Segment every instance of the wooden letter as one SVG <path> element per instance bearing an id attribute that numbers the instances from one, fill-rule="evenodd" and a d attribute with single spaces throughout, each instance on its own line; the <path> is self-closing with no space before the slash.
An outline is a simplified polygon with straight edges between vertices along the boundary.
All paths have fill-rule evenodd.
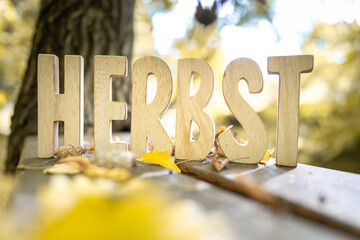
<path id="1" fill-rule="evenodd" d="M 313 55 L 303 55 L 301 56 L 293 56 L 271 57 L 268 58 L 268 72 L 271 74 L 279 74 L 279 84 L 278 107 L 277 136 L 276 145 L 276 159 L 277 165 L 296 167 L 297 166 L 298 144 L 298 133 L 299 129 L 298 125 L 299 117 L 299 103 L 300 81 L 300 74 L 311 72 L 313 68 Z"/>
<path id="2" fill-rule="evenodd" d="M 39 54 L 38 59 L 38 158 L 45 158 L 53 157 L 54 149 L 58 147 L 58 121 L 64 121 L 64 144 L 76 144 L 83 145 L 83 65 L 83 57 L 65 55 L 64 74 L 64 94 L 59 94 L 59 62 L 57 56 L 48 54 Z"/>
<path id="3" fill-rule="evenodd" d="M 214 123 L 210 115 L 203 110 L 209 102 L 213 94 L 215 81 L 214 74 L 211 67 L 205 61 L 197 59 L 181 59 L 178 63 L 177 95 L 176 112 L 176 132 L 175 157 L 178 159 L 201 160 L 205 158 L 210 151 L 214 141 L 215 132 L 214 127 Z M 190 97 L 190 87 L 192 78 L 194 74 L 199 74 L 201 81 L 200 87 L 196 95 Z M 190 139 L 191 133 L 191 121 L 195 121 L 199 127 L 200 134 L 198 139 L 194 141 Z"/>
<path id="4" fill-rule="evenodd" d="M 173 85 L 171 73 L 167 64 L 159 58 L 155 57 L 143 57 L 136 61 L 133 66 L 132 79 L 132 107 L 131 130 L 131 151 L 142 157 L 147 151 L 147 141 L 149 137 L 157 150 L 165 150 L 170 154 L 173 152 L 173 145 L 171 139 L 163 127 L 160 121 L 159 116 L 166 111 L 171 101 Z M 146 104 L 146 99 L 148 76 L 154 74 L 157 80 L 157 87 L 155 99 L 150 104 Z"/>
<path id="5" fill-rule="evenodd" d="M 224 98 L 230 110 L 246 132 L 248 136 L 248 142 L 244 144 L 240 144 L 232 135 L 230 129 L 226 131 L 219 136 L 219 142 L 222 149 L 229 160 L 235 162 L 253 164 L 257 163 L 261 160 L 265 153 L 267 148 L 267 133 L 264 125 L 262 121 L 255 111 L 253 110 L 241 96 L 238 90 L 239 81 L 243 79 L 247 82 L 250 93 L 260 93 L 263 88 L 263 79 L 261 71 L 257 63 L 250 59 L 244 58 L 240 58 L 231 62 L 227 67 L 224 74 L 222 85 Z"/>
<path id="6" fill-rule="evenodd" d="M 123 56 L 103 56 L 97 55 L 94 62 L 95 67 L 94 72 L 94 139 L 96 151 L 110 151 L 112 150 L 127 151 L 127 143 L 121 141 L 117 142 L 113 142 L 111 138 L 112 133 L 112 120 L 125 120 L 127 117 L 127 106 L 125 102 L 116 102 L 112 101 L 111 87 L 112 77 L 121 77 L 126 76 L 127 70 L 127 58 Z"/>

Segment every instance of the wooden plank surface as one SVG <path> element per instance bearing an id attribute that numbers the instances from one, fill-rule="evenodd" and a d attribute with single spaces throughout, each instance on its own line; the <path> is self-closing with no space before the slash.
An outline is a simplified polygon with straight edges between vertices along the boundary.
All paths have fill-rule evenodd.
<path id="1" fill-rule="evenodd" d="M 281 207 L 298 215 L 320 222 L 356 235 L 360 237 L 360 208 L 359 204 L 360 198 L 360 175 L 300 164 L 296 168 L 284 167 L 280 167 L 275 164 L 275 159 L 270 159 L 266 166 L 262 165 L 250 165 L 235 163 L 229 163 L 223 171 L 219 172 L 215 172 L 210 159 L 206 159 L 201 162 L 197 161 L 189 161 L 178 165 L 182 172 L 232 191 L 247 195 L 248 193 L 235 180 L 239 177 L 244 177 L 253 181 L 269 193 L 279 202 Z"/>
<path id="2" fill-rule="evenodd" d="M 137 163 L 136 174 L 141 177 L 149 178 L 165 188 L 175 199 L 191 199 L 197 202 L 207 211 L 216 211 L 224 215 L 231 223 L 231 228 L 239 239 L 356 239 L 354 236 L 319 223 L 295 215 L 281 209 L 277 211 L 270 207 L 253 200 L 197 179 L 182 174 L 178 174 L 162 167 L 141 163 Z M 359 193 L 358 175 L 329 170 L 299 164 L 298 168 L 281 168 L 271 163 L 266 166 L 260 165 L 250 165 L 231 163 L 220 173 L 215 172 L 209 160 L 203 161 L 191 161 L 186 163 L 187 167 L 192 163 L 194 169 L 214 175 L 214 173 L 226 179 L 230 182 L 240 174 L 244 174 L 255 179 L 267 190 L 275 195 L 295 204 L 299 204 L 318 211 L 327 211 L 327 216 L 344 222 L 354 221 L 355 227 L 359 222 L 358 209 L 357 205 Z M 17 177 L 20 183 L 12 198 L 12 209 L 14 214 L 23 221 L 31 221 L 36 215 L 35 193 L 38 188 L 49 181 L 50 176 L 42 174 L 42 168 L 54 164 L 54 159 L 36 159 L 36 137 L 29 137 L 26 142 L 25 150 L 19 165 L 26 169 L 17 173 Z"/>

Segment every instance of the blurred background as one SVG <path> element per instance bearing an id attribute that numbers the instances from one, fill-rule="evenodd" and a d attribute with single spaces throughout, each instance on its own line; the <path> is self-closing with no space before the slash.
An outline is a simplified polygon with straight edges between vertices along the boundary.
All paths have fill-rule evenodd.
<path id="1" fill-rule="evenodd" d="M 228 109 L 222 95 L 221 84 L 222 76 L 227 65 L 233 60 L 240 57 L 247 57 L 256 61 L 262 70 L 264 81 L 263 93 L 249 95 L 247 86 L 244 81 L 240 81 L 239 90 L 242 95 L 260 116 L 266 125 L 269 138 L 269 148 L 275 147 L 277 107 L 278 76 L 267 74 L 267 57 L 272 56 L 310 54 L 314 55 L 314 69 L 312 73 L 301 75 L 299 142 L 299 162 L 329 168 L 360 173 L 360 160 L 357 152 L 360 146 L 360 75 L 360 5 L 360 1 L 311 0 L 296 1 L 274 0 L 151 0 L 121 1 L 121 9 L 111 5 L 114 1 L 108 0 L 101 3 L 87 3 L 83 6 L 76 0 L 66 1 L 65 8 L 55 7 L 52 0 L 0 0 L 0 162 L 2 168 L 9 150 L 20 149 L 23 142 L 12 140 L 8 149 L 7 140 L 10 134 L 14 140 L 20 134 L 25 136 L 35 132 L 27 122 L 37 114 L 26 113 L 19 103 L 14 111 L 18 95 L 37 88 L 35 83 L 24 87 L 28 82 L 36 82 L 33 59 L 39 53 L 53 53 L 58 55 L 60 62 L 60 78 L 63 71 L 62 63 L 64 54 L 81 54 L 85 59 L 85 69 L 85 85 L 90 87 L 94 79 L 90 76 L 93 69 L 93 55 L 98 54 L 110 55 L 126 55 L 132 63 L 141 57 L 151 55 L 160 57 L 166 61 L 172 71 L 175 89 L 171 106 L 161 118 L 167 131 L 174 137 L 177 66 L 177 59 L 192 57 L 206 60 L 213 68 L 216 79 L 216 90 L 207 110 L 213 118 L 217 129 L 225 125 L 234 125 L 233 131 L 239 132 L 239 137 L 246 139 L 246 134 Z M 76 23 L 79 15 L 84 14 L 83 9 L 89 9 L 86 13 L 97 15 L 97 9 L 107 9 L 102 4 L 110 6 L 111 11 L 103 11 L 98 19 L 103 19 L 99 26 L 94 22 L 82 20 L 76 28 L 78 36 L 72 39 L 55 37 L 48 43 L 39 41 L 43 38 L 55 35 L 51 31 L 47 32 L 45 25 L 56 24 L 52 31 L 70 36 L 72 26 L 55 21 L 62 17 Z M 92 125 L 91 92 L 85 91 L 85 97 L 89 103 L 85 111 L 86 131 L 92 134 Z M 111 33 L 115 29 L 125 28 L 114 33 L 114 38 L 111 34 L 102 42 L 88 33 L 92 30 L 96 31 L 97 27 Z M 148 81 L 148 102 L 155 96 L 156 80 L 151 76 Z M 130 82 L 120 80 L 115 89 L 114 100 L 121 100 L 123 87 Z M 121 24 L 106 25 L 108 17 L 120 15 Z M 23 123 L 11 128 L 13 111 L 20 113 L 12 120 L 22 119 Z M 120 43 L 124 38 L 121 51 L 111 50 L 111 46 Z M 193 81 L 193 92 L 198 88 L 201 80 L 195 77 Z M 116 130 L 126 130 L 129 126 L 119 126 Z M 101 49 L 101 43 L 109 47 L 106 51 Z M 66 43 L 76 47 L 66 50 Z M 36 94 L 28 94 L 36 102 Z M 121 14 L 128 11 L 128 20 Z M 51 46 L 44 49 L 34 46 Z M 84 48 L 91 53 L 86 54 Z"/>

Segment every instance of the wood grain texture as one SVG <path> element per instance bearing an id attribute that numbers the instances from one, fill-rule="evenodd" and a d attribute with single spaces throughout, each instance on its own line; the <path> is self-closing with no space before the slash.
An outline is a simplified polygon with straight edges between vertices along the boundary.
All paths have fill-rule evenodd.
<path id="1" fill-rule="evenodd" d="M 94 136 L 95 148 L 97 152 L 104 151 L 118 150 L 119 151 L 127 151 L 127 143 L 123 141 L 114 142 L 111 138 L 112 134 L 112 120 L 125 120 L 127 117 L 127 106 L 125 102 L 118 102 L 112 101 L 112 95 L 111 91 L 112 77 L 122 77 L 127 75 L 127 58 L 123 56 L 106 56 L 96 55 L 94 62 L 95 63 L 94 70 Z"/>
<path id="2" fill-rule="evenodd" d="M 144 155 L 147 151 L 147 143 L 149 138 L 153 144 L 156 150 L 166 150 L 170 155 L 173 150 L 173 145 L 170 137 L 165 130 L 161 123 L 159 116 L 166 111 L 169 106 L 171 100 L 173 88 L 173 83 L 170 70 L 167 64 L 162 60 L 160 58 L 148 56 L 139 59 L 134 63 L 132 71 L 132 103 L 131 138 L 131 151 L 140 156 Z M 152 74 L 155 76 L 157 81 L 157 86 L 155 98 L 153 100 L 150 104 L 146 104 L 147 95 L 148 77 Z"/>
<path id="3" fill-rule="evenodd" d="M 300 74 L 311 72 L 313 68 L 313 55 L 304 55 L 300 56 L 291 56 L 269 57 L 268 60 L 268 72 L 271 74 L 279 74 L 278 112 L 277 127 L 276 152 L 276 165 L 295 167 L 297 166 L 298 150 L 298 142 L 299 128 L 298 124 L 299 120 L 299 104 L 300 82 Z"/>
<path id="4" fill-rule="evenodd" d="M 230 129 L 227 130 L 219 136 L 219 141 L 221 148 L 229 160 L 235 162 L 253 164 L 258 163 L 264 155 L 267 149 L 268 141 L 267 133 L 264 125 L 262 121 L 255 111 L 253 110 L 241 96 L 238 89 L 239 80 L 245 80 L 248 85 L 250 93 L 260 93 L 263 88 L 263 79 L 261 71 L 258 65 L 253 60 L 245 58 L 238 58 L 230 63 L 227 67 L 224 74 L 222 85 L 224 98 L 229 108 L 235 117 L 247 133 L 248 139 L 247 143 L 241 144 L 233 137 Z"/>
<path id="5" fill-rule="evenodd" d="M 318 222 L 354 235 L 360 237 L 359 205 L 360 189 L 356 183 L 360 181 L 360 175 L 300 164 L 297 168 L 281 167 L 275 165 L 275 160 L 271 159 L 266 165 L 256 165 L 242 164 L 231 162 L 220 172 L 216 171 L 213 166 L 210 159 L 206 159 L 203 161 L 187 161 L 177 160 L 176 162 L 182 173 L 186 174 L 248 197 L 252 199 L 277 208 L 279 210 L 285 210 L 299 216 Z M 317 223 L 311 221 L 311 225 L 319 227 Z M 277 227 L 276 237 L 281 232 Z M 261 187 L 263 191 L 258 191 L 257 187 Z"/>
<path id="6" fill-rule="evenodd" d="M 48 54 L 40 54 L 38 57 L 38 142 L 38 158 L 48 158 L 53 156 L 54 149 L 58 146 L 58 121 L 64 121 L 64 144 L 76 144 L 83 145 L 83 114 L 84 84 L 83 71 L 84 65 L 82 56 L 65 56 L 64 83 L 64 94 L 59 94 L 59 62 L 57 56 Z"/>
<path id="7" fill-rule="evenodd" d="M 178 159 L 184 159 L 201 160 L 205 158 L 210 151 L 214 141 L 215 132 L 214 127 L 214 123 L 210 115 L 203 110 L 209 102 L 213 94 L 215 80 L 213 71 L 209 64 L 202 60 L 189 58 L 190 59 L 180 59 L 178 62 L 177 97 L 176 110 L 176 126 L 175 135 L 176 133 L 175 156 Z M 199 89 L 194 96 L 190 96 L 190 90 L 192 78 L 194 74 L 199 74 L 201 81 Z M 194 141 L 190 139 L 191 137 L 191 121 L 195 121 L 199 128 L 200 133 L 198 139 Z"/>

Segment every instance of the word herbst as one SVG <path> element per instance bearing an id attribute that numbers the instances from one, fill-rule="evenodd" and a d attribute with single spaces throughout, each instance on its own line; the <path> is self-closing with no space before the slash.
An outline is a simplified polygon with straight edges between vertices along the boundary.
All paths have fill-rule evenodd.
<path id="1" fill-rule="evenodd" d="M 59 94 L 59 69 L 58 59 L 55 55 L 42 54 L 38 55 L 38 158 L 45 158 L 52 157 L 54 150 L 58 145 L 58 121 L 64 121 L 64 144 L 74 143 L 83 145 L 83 100 L 84 96 L 83 83 L 83 58 L 79 56 L 65 56 L 64 82 L 65 86 L 64 94 Z M 213 94 L 215 80 L 213 71 L 209 64 L 199 59 L 188 58 L 178 60 L 177 100 L 176 104 L 175 155 L 176 159 L 200 160 L 204 159 L 210 151 L 214 142 L 215 132 L 214 123 L 210 115 L 204 111 Z M 149 138 L 157 150 L 165 150 L 170 154 L 173 150 L 173 142 L 161 124 L 159 116 L 166 111 L 172 98 L 173 86 L 172 76 L 168 65 L 160 58 L 148 56 L 141 58 L 134 63 L 132 70 L 131 151 L 140 156 L 146 153 Z M 263 77 L 260 69 L 256 62 L 247 58 L 238 58 L 231 62 L 227 67 L 223 75 L 222 84 L 223 95 L 230 110 L 247 133 L 248 139 L 245 144 L 239 144 L 228 129 L 219 136 L 219 142 L 222 150 L 230 161 L 242 163 L 255 164 L 260 161 L 266 152 L 268 141 L 267 133 L 264 125 L 257 113 L 247 104 L 238 91 L 238 84 L 240 80 L 246 80 L 250 93 L 260 93 L 263 88 Z M 300 56 L 281 56 L 268 58 L 268 73 L 279 75 L 278 107 L 276 150 L 277 165 L 297 166 L 300 74 L 313 71 L 313 56 L 307 55 Z M 125 120 L 127 116 L 127 103 L 111 101 L 111 77 L 123 77 L 127 75 L 127 58 L 123 56 L 95 56 L 94 67 L 94 138 L 96 151 L 127 151 L 127 143 L 122 141 L 116 142 L 111 142 L 111 120 Z M 154 74 L 158 83 L 155 98 L 149 105 L 146 101 L 148 76 Z M 199 90 L 194 96 L 190 95 L 191 80 L 194 74 L 198 74 L 201 79 Z M 200 133 L 197 140 L 191 140 L 191 124 L 193 120 L 198 125 Z"/>

